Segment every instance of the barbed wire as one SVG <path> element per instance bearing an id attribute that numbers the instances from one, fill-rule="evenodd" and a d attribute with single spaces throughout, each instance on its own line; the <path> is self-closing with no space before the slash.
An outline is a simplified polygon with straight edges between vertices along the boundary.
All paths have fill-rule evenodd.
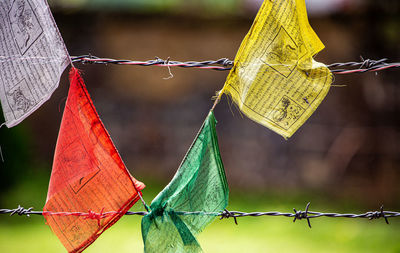
<path id="1" fill-rule="evenodd" d="M 153 60 L 142 61 L 126 60 L 115 59 L 107 58 L 101 58 L 96 56 L 88 55 L 84 55 L 80 56 L 72 56 L 71 58 L 72 62 L 80 62 L 84 64 L 90 63 L 95 64 L 106 64 L 127 65 L 150 66 L 166 66 L 171 67 L 194 68 L 209 69 L 218 70 L 222 71 L 231 69 L 233 65 L 233 61 L 232 61 L 227 58 L 222 58 L 217 60 L 195 61 L 188 61 L 184 62 L 178 61 L 174 61 L 169 59 L 165 60 L 157 57 Z"/>
<path id="2" fill-rule="evenodd" d="M 343 213 L 328 213 L 312 211 L 309 210 L 310 202 L 306 205 L 305 211 L 299 210 L 298 212 L 294 207 L 292 213 L 284 213 L 275 211 L 263 212 L 252 212 L 230 211 L 226 209 L 222 212 L 204 212 L 200 211 L 196 212 L 190 212 L 176 211 L 175 213 L 179 215 L 202 215 L 219 216 L 220 220 L 230 218 L 234 219 L 235 224 L 238 224 L 237 218 L 244 217 L 255 217 L 268 216 L 279 217 L 277 216 L 292 218 L 294 223 L 297 220 L 306 219 L 309 227 L 311 228 L 311 224 L 310 219 L 323 217 L 334 218 L 360 218 L 372 220 L 375 219 L 384 218 L 386 224 L 389 224 L 389 218 L 393 218 L 400 217 L 400 212 L 388 211 L 384 211 L 383 204 L 378 211 L 370 211 L 361 214 Z M 87 212 L 61 212 L 39 211 L 34 211 L 32 207 L 26 209 L 20 206 L 14 209 L 0 209 L 0 214 L 10 214 L 11 217 L 16 214 L 20 216 L 41 215 L 48 216 L 46 215 L 61 216 L 74 216 L 83 217 L 86 219 L 96 219 L 99 223 L 101 219 L 120 213 L 116 211 L 104 212 L 97 213 L 90 210 Z M 140 211 L 136 212 L 128 211 L 123 215 L 135 215 L 144 216 L 149 213 L 146 211 Z"/>
<path id="3" fill-rule="evenodd" d="M 119 59 L 105 58 L 95 56 L 88 54 L 90 55 L 72 56 L 71 59 L 73 63 L 79 62 L 85 64 L 107 64 L 126 65 L 149 66 L 160 66 L 190 68 L 210 69 L 220 71 L 230 70 L 235 62 L 226 58 L 222 58 L 217 60 L 195 61 L 184 61 L 186 62 L 170 60 L 169 58 L 165 60 L 157 57 L 152 60 L 140 61 Z M 385 70 L 391 68 L 400 68 L 400 62 L 388 63 L 386 58 L 375 60 L 361 58 L 361 62 L 355 62 L 333 63 L 326 66 L 335 74 L 346 74 L 370 72 L 375 72 Z"/>

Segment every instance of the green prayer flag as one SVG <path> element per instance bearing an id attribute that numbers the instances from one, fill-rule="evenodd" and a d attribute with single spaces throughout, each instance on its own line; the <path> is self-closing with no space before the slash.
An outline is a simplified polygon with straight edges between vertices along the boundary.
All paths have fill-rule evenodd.
<path id="1" fill-rule="evenodd" d="M 216 121 L 212 110 L 208 115 L 192 145 L 188 151 L 174 177 L 170 183 L 156 197 L 152 202 L 150 207 L 151 211 L 142 220 L 142 233 L 145 253 L 160 252 L 201 252 L 202 250 L 196 239 L 196 235 L 200 233 L 206 226 L 214 220 L 216 216 L 225 209 L 228 203 L 228 188 L 224 169 L 220 155 L 216 131 L 215 129 Z"/>

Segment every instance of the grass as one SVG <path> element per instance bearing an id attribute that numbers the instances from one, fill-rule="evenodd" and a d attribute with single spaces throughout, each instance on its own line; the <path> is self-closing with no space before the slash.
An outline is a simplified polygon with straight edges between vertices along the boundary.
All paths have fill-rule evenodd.
<path id="1" fill-rule="evenodd" d="M 199 235 L 198 239 L 205 252 L 294 252 L 298 253 L 329 252 L 400 252 L 399 234 L 400 230 L 400 220 L 392 219 L 389 226 L 382 220 L 371 221 L 362 219 L 343 219 L 321 218 L 312 220 L 312 229 L 308 228 L 306 222 L 302 220 L 295 223 L 290 218 L 280 217 L 247 217 L 238 219 L 239 225 L 235 225 L 233 220 L 217 220 L 208 227 Z M 39 216 L 28 217 L 13 217 L 1 216 L 0 221 L 0 252 L 64 252 L 65 250 L 57 238 L 45 224 L 43 218 Z M 140 227 L 140 217 L 136 216 L 124 217 L 117 223 L 103 234 L 86 252 L 142 252 L 143 246 Z M 293 207 L 301 207 L 305 205 L 296 199 L 305 200 L 305 196 L 297 196 L 285 197 L 277 195 L 251 194 L 237 193 L 233 192 L 229 208 L 231 210 L 253 211 L 276 210 L 290 213 Z M 354 205 L 349 207 L 347 203 L 342 202 L 338 203 L 321 198 L 312 200 L 319 206 L 312 205 L 310 210 L 358 212 L 367 211 Z M 150 201 L 157 191 L 151 192 L 145 191 L 144 196 Z M 141 210 L 139 202 L 134 209 Z M 338 211 L 338 206 L 343 207 Z"/>

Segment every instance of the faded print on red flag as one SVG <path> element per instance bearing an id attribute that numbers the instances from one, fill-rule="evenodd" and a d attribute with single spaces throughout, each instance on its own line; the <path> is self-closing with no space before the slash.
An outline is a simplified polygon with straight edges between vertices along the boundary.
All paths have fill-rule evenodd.
<path id="1" fill-rule="evenodd" d="M 139 198 L 140 191 L 144 188 L 143 184 L 130 175 L 113 144 L 96 111 L 86 89 L 83 81 L 77 69 L 72 68 L 70 74 L 70 86 L 58 137 L 46 203 L 44 209 L 44 214 L 48 224 L 69 252 L 81 252 L 87 247 L 103 232 L 124 215 Z M 90 215 L 73 215 L 72 212 L 88 213 Z M 62 216 L 62 212 L 70 213 Z"/>

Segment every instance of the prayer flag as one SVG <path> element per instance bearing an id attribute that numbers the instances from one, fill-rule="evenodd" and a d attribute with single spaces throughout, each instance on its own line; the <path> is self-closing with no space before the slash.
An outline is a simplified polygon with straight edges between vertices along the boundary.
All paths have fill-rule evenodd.
<path id="1" fill-rule="evenodd" d="M 0 28 L 1 32 L 0 41 L 0 100 L 7 127 L 11 127 L 18 124 L 32 113 L 51 97 L 51 95 L 58 86 L 59 80 L 63 72 L 70 62 L 70 58 L 61 36 L 55 23 L 46 0 L 0 0 Z"/>
<path id="2" fill-rule="evenodd" d="M 61 124 L 54 157 L 53 166 L 44 213 L 47 223 L 69 252 L 81 252 L 93 242 L 98 236 L 122 217 L 139 198 L 140 191 L 144 188 L 143 184 L 132 177 L 127 170 L 100 119 L 89 96 L 78 70 L 73 68 L 70 73 L 70 87 Z M 88 214 L 82 216 L 75 212 Z"/>
<path id="3" fill-rule="evenodd" d="M 212 111 L 211 111 L 208 116 L 171 182 L 166 187 L 152 202 L 150 207 L 151 212 L 142 219 L 142 233 L 145 253 L 172 252 L 202 252 L 201 248 L 196 239 L 196 235 L 200 233 L 228 204 L 228 188 L 224 169 L 220 155 L 215 127 L 216 121 Z"/>
<path id="4" fill-rule="evenodd" d="M 308 22 L 305 4 L 304 0 L 265 0 L 261 7 L 249 32 L 244 39 L 235 58 L 234 65 L 228 76 L 223 89 L 220 94 L 225 93 L 230 95 L 241 111 L 251 119 L 271 129 L 286 138 L 290 137 L 311 115 L 326 96 L 333 78 L 332 74 L 324 64 L 314 61 L 312 56 L 322 50 L 324 46 L 312 29 Z"/>

